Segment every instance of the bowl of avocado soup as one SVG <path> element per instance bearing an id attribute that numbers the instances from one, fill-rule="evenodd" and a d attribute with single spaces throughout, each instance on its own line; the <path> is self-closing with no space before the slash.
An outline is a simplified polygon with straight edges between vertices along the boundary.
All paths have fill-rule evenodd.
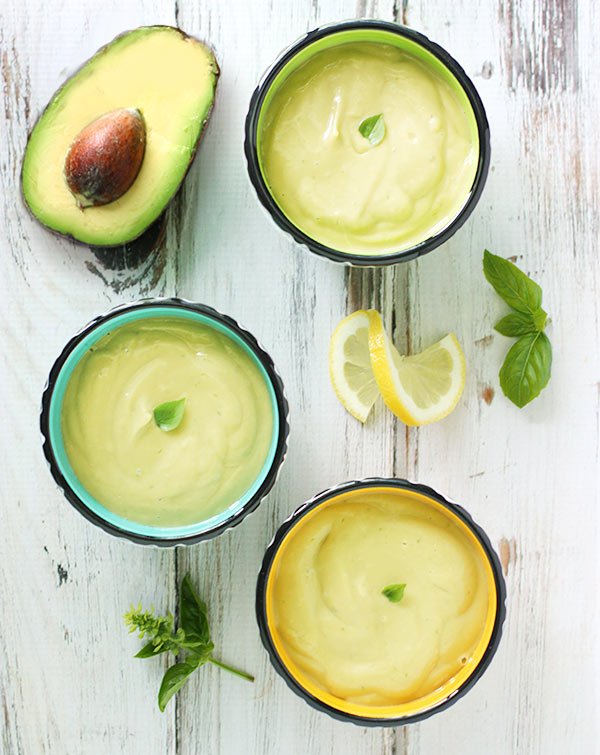
<path id="1" fill-rule="evenodd" d="M 369 478 L 342 484 L 325 491 L 303 504 L 280 526 L 267 549 L 257 583 L 256 612 L 262 641 L 276 670 L 291 689 L 313 707 L 340 720 L 366 726 L 398 726 L 421 720 L 448 707 L 473 687 L 488 666 L 500 641 L 505 612 L 506 589 L 499 560 L 485 532 L 463 509 L 426 486 L 399 479 Z"/>
<path id="2" fill-rule="evenodd" d="M 482 101 L 463 69 L 445 50 L 412 29 L 377 20 L 355 20 L 323 27 L 310 32 L 288 48 L 266 72 L 252 96 L 246 123 L 245 149 L 249 174 L 259 199 L 277 224 L 312 251 L 335 261 L 367 266 L 391 264 L 420 256 L 439 246 L 459 229 L 475 207 L 486 180 L 490 157 L 489 129 Z"/>
<path id="3" fill-rule="evenodd" d="M 272 361 L 253 336 L 228 317 L 207 306 L 177 299 L 152 299 L 121 306 L 95 319 L 70 340 L 53 366 L 42 399 L 41 425 L 44 452 L 53 476 L 67 498 L 84 516 L 110 533 L 138 542 L 166 546 L 192 543 L 215 536 L 238 523 L 257 506 L 273 485 L 287 449 L 288 406 L 281 380 Z"/>

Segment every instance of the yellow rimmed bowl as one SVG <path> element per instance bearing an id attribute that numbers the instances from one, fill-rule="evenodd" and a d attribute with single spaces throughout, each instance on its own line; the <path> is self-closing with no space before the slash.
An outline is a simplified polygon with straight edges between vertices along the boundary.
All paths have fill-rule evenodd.
<path id="1" fill-rule="evenodd" d="M 154 298 L 117 306 L 91 321 L 67 343 L 51 369 L 43 394 L 40 421 L 44 453 L 53 477 L 69 502 L 89 521 L 112 535 L 128 539 L 136 543 L 168 547 L 178 545 L 188 545 L 217 536 L 240 522 L 258 506 L 274 485 L 287 451 L 289 408 L 282 381 L 269 354 L 261 347 L 256 338 L 233 319 L 206 305 L 176 298 Z M 262 467 L 247 489 L 222 511 L 209 516 L 198 516 L 197 521 L 176 526 L 143 523 L 116 513 L 103 502 L 101 496 L 92 494 L 78 478 L 66 450 L 63 434 L 62 409 L 66 391 L 75 368 L 103 337 L 126 325 L 158 321 L 163 319 L 201 325 L 230 340 L 253 362 L 267 389 L 272 415 L 269 447 Z"/>
<path id="2" fill-rule="evenodd" d="M 399 726 L 421 720 L 447 708 L 470 690 L 487 668 L 499 645 L 505 614 L 506 589 L 499 560 L 486 534 L 462 507 L 449 501 L 431 488 L 402 479 L 368 478 L 342 484 L 321 493 L 302 505 L 282 524 L 267 549 L 257 583 L 256 612 L 262 642 L 276 670 L 292 690 L 314 708 L 340 720 L 363 726 Z M 418 511 L 420 516 L 442 522 L 442 527 L 460 535 L 477 561 L 483 590 L 481 619 L 474 628 L 475 640 L 469 652 L 459 661 L 462 665 L 441 683 L 419 696 L 390 704 L 383 704 L 347 699 L 335 694 L 307 670 L 307 666 L 287 643 L 284 629 L 280 627 L 275 585 L 283 562 L 292 543 L 293 558 L 303 560 L 297 550 L 293 550 L 294 537 L 326 510 L 337 518 L 335 507 L 343 503 L 346 517 L 351 503 L 382 495 L 399 506 L 408 506 L 407 511 Z M 307 573 L 301 579 L 310 579 L 311 567 L 302 561 Z M 422 570 L 434 568 L 424 560 Z M 312 656 L 308 665 L 319 663 Z M 404 601 L 411 586 L 407 585 Z M 353 553 L 353 559 L 362 557 Z"/>
<path id="3" fill-rule="evenodd" d="M 417 31 L 395 23 L 372 19 L 359 19 L 322 26 L 307 33 L 283 51 L 262 77 L 252 95 L 246 120 L 244 148 L 249 176 L 259 200 L 276 224 L 312 252 L 331 260 L 358 266 L 382 266 L 415 259 L 437 248 L 451 237 L 466 221 L 479 201 L 488 175 L 491 151 L 489 127 L 483 103 L 473 83 L 459 63 L 444 49 Z M 475 153 L 473 182 L 461 189 L 460 202 L 444 224 L 437 223 L 424 229 L 418 237 L 409 241 L 391 244 L 392 248 L 362 253 L 325 240 L 285 209 L 267 173 L 263 151 L 264 127 L 270 107 L 283 84 L 302 66 L 318 54 L 347 44 L 365 42 L 393 47 L 413 58 L 443 81 L 456 96 L 464 115 Z M 308 152 L 298 156 L 298 162 L 308 162 L 315 158 Z"/>

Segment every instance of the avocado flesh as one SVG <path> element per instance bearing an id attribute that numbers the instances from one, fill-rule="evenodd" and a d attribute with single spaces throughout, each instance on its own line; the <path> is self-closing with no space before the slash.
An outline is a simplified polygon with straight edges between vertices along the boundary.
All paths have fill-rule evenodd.
<path id="1" fill-rule="evenodd" d="M 55 94 L 34 128 L 28 142 L 23 163 L 22 184 L 25 201 L 35 216 L 50 229 L 91 245 L 109 246 L 124 244 L 134 239 L 158 218 L 176 192 L 192 160 L 213 102 L 218 73 L 218 68 L 213 53 L 207 46 L 171 27 L 142 27 L 119 37 L 97 53 Z M 146 150 L 139 174 L 126 193 L 110 204 L 80 210 L 62 175 L 65 158 L 74 139 L 84 127 L 106 112 L 127 107 L 137 108 L 143 115 L 146 125 Z"/>

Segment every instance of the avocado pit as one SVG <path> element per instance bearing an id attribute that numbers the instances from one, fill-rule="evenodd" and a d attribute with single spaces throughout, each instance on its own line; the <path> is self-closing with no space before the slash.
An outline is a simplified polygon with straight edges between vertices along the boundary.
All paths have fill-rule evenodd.
<path id="1" fill-rule="evenodd" d="M 76 137 L 69 148 L 64 165 L 64 177 L 69 189 L 82 209 L 92 206 L 101 206 L 113 202 L 127 192 L 137 177 L 143 161 L 146 143 L 146 130 L 143 117 L 139 110 L 132 108 L 122 108 L 103 115 L 85 127 Z"/>

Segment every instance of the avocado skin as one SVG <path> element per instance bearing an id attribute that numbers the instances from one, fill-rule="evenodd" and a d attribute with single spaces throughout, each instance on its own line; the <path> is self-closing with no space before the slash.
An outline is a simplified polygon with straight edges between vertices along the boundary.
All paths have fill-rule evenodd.
<path id="1" fill-rule="evenodd" d="M 142 236 L 154 223 L 161 220 L 161 228 L 164 224 L 162 219 L 167 208 L 179 192 L 196 156 L 201 141 L 213 111 L 218 82 L 221 72 L 214 51 L 210 45 L 174 26 L 162 24 L 148 26 L 144 26 L 122 32 L 100 48 L 80 65 L 61 85 L 54 93 L 38 116 L 28 135 L 20 172 L 20 192 L 22 201 L 30 215 L 47 230 L 59 237 L 68 239 L 78 244 L 101 249 L 120 248 Z M 64 89 L 74 77 L 89 65 L 91 61 L 106 53 L 110 48 L 134 32 L 145 30 L 162 30 L 175 32 L 180 35 L 182 39 L 196 43 L 204 47 L 211 61 L 211 70 L 213 78 L 212 97 L 186 168 L 177 186 L 159 212 L 142 228 L 129 238 L 114 243 L 94 242 L 79 239 L 69 233 L 63 233 L 41 221 L 29 206 L 23 184 L 24 178 L 24 164 L 30 140 L 38 124 L 51 104 L 62 95 Z"/>

